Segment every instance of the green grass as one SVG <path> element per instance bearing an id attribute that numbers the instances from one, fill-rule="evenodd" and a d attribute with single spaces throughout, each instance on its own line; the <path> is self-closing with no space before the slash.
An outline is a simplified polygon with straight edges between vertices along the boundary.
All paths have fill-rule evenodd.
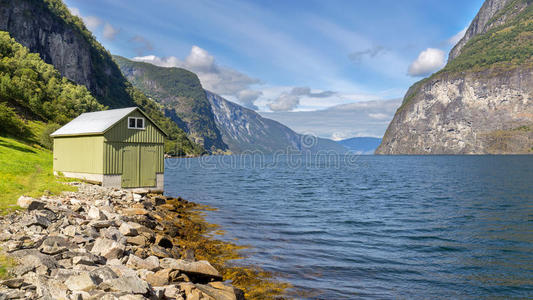
<path id="1" fill-rule="evenodd" d="M 76 188 L 62 183 L 63 179 L 59 179 L 53 175 L 52 166 L 52 152 L 37 146 L 31 146 L 11 138 L 4 137 L 0 137 L 0 212 L 4 213 L 17 208 L 16 203 L 17 199 L 22 195 L 34 197 L 39 197 L 46 193 L 54 195 L 66 190 L 75 191 Z"/>

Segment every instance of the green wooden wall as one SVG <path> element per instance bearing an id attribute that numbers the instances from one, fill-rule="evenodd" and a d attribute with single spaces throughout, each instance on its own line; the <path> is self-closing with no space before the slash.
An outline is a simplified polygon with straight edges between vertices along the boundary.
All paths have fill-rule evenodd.
<path id="1" fill-rule="evenodd" d="M 104 164 L 103 168 L 106 175 L 115 174 L 122 174 L 123 170 L 123 161 L 125 161 L 123 155 L 124 150 L 127 147 L 132 145 L 131 143 L 111 142 L 104 142 Z M 132 144 L 134 145 L 138 145 L 141 147 L 155 151 L 157 158 L 154 164 L 156 174 L 157 173 L 164 173 L 164 144 L 143 143 L 141 144 Z"/>
<path id="2" fill-rule="evenodd" d="M 54 138 L 53 162 L 55 171 L 70 172 L 84 173 L 99 174 L 103 174 L 103 168 L 104 154 L 103 150 L 104 136 L 82 136 L 80 137 L 58 137 Z"/>

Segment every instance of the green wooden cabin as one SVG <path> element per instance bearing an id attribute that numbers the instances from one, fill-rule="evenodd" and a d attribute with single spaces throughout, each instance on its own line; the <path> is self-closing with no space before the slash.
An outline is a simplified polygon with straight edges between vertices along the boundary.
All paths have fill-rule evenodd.
<path id="1" fill-rule="evenodd" d="M 104 187 L 131 188 L 145 188 L 151 190 L 162 191 L 164 186 L 164 144 L 166 133 L 159 127 L 142 111 L 136 107 L 117 109 L 82 114 L 53 133 L 51 135 L 54 141 L 53 162 L 54 173 L 61 172 L 67 177 L 78 178 L 101 183 Z"/>

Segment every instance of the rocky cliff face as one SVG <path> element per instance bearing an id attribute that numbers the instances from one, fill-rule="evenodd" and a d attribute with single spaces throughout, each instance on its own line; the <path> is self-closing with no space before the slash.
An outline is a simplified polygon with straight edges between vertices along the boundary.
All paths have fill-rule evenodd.
<path id="1" fill-rule="evenodd" d="M 36 1 L 32 0 L 0 0 L 0 30 L 9 32 L 12 37 L 31 51 L 39 54 L 44 61 L 53 65 L 64 76 L 78 84 L 85 85 L 102 104 L 112 107 L 134 106 L 133 101 L 126 91 L 125 80 L 105 49 L 97 43 L 78 18 L 71 16 L 59 0 Z"/>
<path id="2" fill-rule="evenodd" d="M 206 92 L 207 97 L 211 104 L 216 123 L 222 134 L 222 138 L 232 152 L 237 153 L 242 153 L 246 151 L 260 151 L 264 153 L 272 153 L 278 151 L 308 151 L 314 153 L 321 151 L 333 151 L 336 153 L 343 153 L 347 150 L 337 143 L 330 140 L 301 135 L 280 123 L 276 121 L 264 118 L 254 111 L 243 107 L 227 100 L 220 96 L 207 91 Z"/>
<path id="3" fill-rule="evenodd" d="M 533 153 L 533 63 L 531 59 L 531 50 L 533 45 L 532 22 L 533 10 L 528 0 L 487 0 L 470 26 L 465 36 L 450 53 L 450 60 L 445 68 L 432 76 L 417 83 L 410 88 L 386 132 L 377 154 L 438 154 Z"/>

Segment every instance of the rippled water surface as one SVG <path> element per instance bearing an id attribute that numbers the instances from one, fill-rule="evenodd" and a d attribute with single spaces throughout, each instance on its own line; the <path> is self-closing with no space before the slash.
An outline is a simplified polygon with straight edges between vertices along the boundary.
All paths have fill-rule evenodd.
<path id="1" fill-rule="evenodd" d="M 166 159 L 165 189 L 168 194 L 220 208 L 209 214 L 209 221 L 219 224 L 227 231 L 226 239 L 237 238 L 239 243 L 253 246 L 248 262 L 256 263 L 269 270 L 282 273 L 296 287 L 314 291 L 314 298 L 338 299 L 349 298 L 442 298 L 533 297 L 533 156 L 464 156 L 392 157 L 366 156 L 320 160 L 313 157 L 269 158 L 262 160 L 242 160 L 234 156 L 193 159 Z"/>

